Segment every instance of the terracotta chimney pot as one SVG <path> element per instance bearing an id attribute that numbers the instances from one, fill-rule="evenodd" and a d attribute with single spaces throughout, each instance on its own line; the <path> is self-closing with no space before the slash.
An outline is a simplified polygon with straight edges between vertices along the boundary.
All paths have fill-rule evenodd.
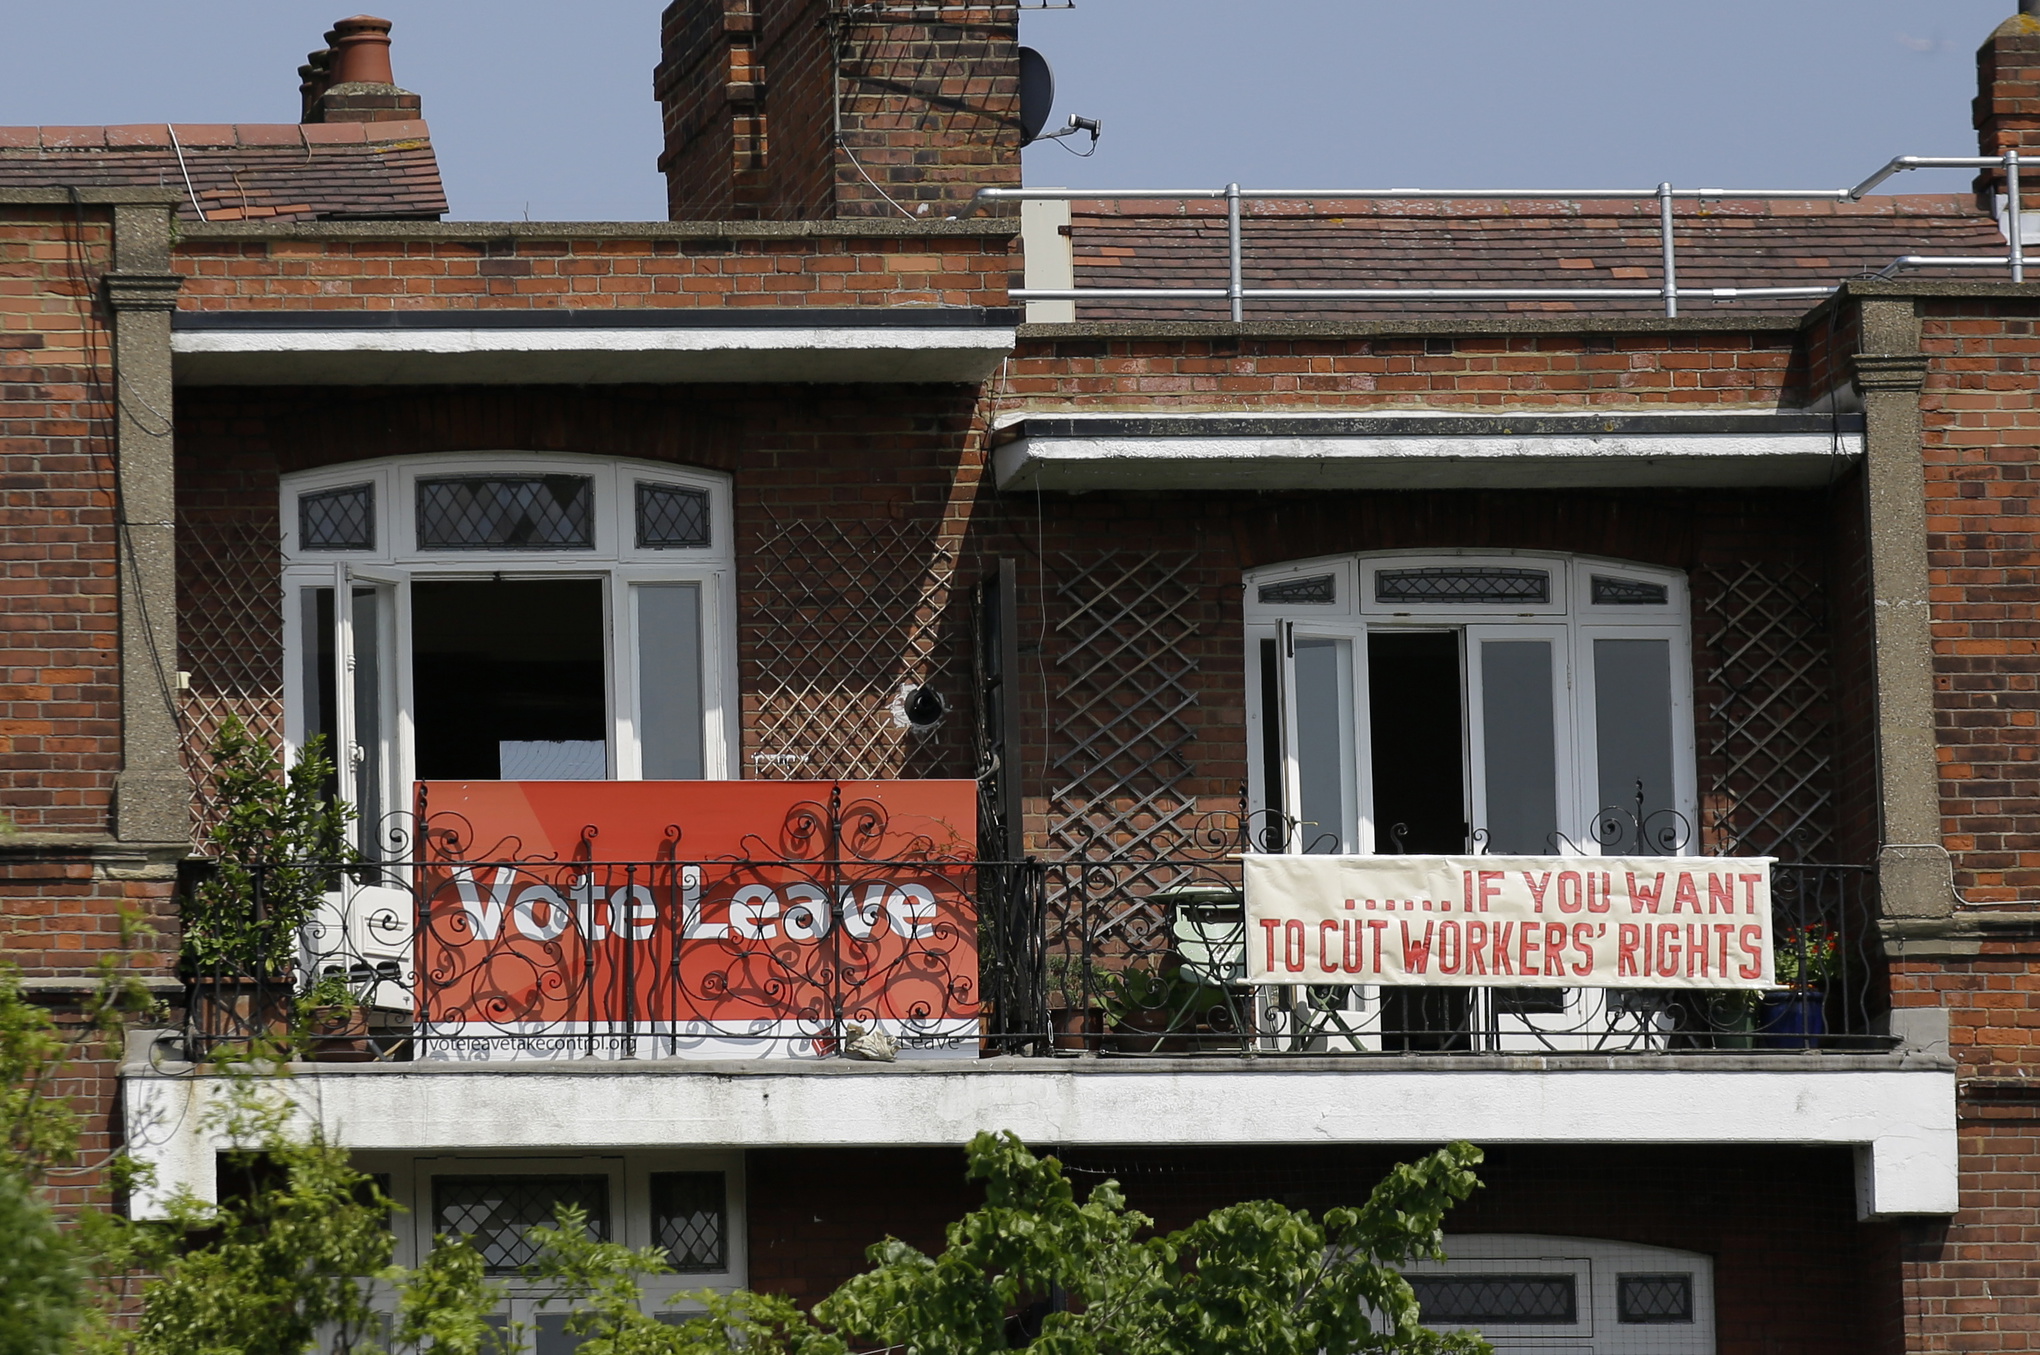
<path id="1" fill-rule="evenodd" d="M 390 20 L 364 15 L 358 15 L 336 22 L 333 32 L 334 50 L 327 87 L 356 83 L 394 85 L 390 54 Z"/>

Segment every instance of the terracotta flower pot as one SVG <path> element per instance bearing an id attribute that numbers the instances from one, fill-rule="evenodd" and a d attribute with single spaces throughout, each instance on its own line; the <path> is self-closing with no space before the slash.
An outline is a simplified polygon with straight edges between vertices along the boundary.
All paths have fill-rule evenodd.
<path id="1" fill-rule="evenodd" d="M 280 1049 L 288 1043 L 294 994 L 288 975 L 274 978 L 210 977 L 192 979 L 188 991 L 191 1056 L 197 1062 L 210 1062 L 222 1053 L 245 1056 L 263 1046 Z"/>
<path id="2" fill-rule="evenodd" d="M 369 1035 L 367 1009 L 357 1006 L 331 1006 L 312 1009 L 306 1021 L 305 1056 L 315 1062 L 366 1062 L 375 1059 L 374 1047 Z"/>

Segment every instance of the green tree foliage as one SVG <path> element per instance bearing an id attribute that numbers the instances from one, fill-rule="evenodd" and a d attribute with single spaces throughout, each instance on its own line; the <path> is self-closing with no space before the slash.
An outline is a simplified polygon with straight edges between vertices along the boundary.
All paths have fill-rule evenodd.
<path id="1" fill-rule="evenodd" d="M 206 838 L 218 865 L 185 905 L 184 961 L 196 974 L 218 977 L 275 977 L 284 973 L 296 957 L 299 932 L 331 885 L 332 868 L 355 859 L 346 829 L 352 813 L 343 801 L 326 796 L 335 766 L 323 753 L 323 737 L 311 737 L 287 773 L 269 743 L 229 716 L 211 747 L 213 788 L 220 817 Z"/>
<path id="2" fill-rule="evenodd" d="M 986 1182 L 987 1204 L 949 1227 L 945 1252 L 932 1258 L 892 1238 L 871 1249 L 873 1268 L 815 1306 L 816 1320 L 863 1343 L 903 1347 L 910 1355 L 967 1355 L 1022 1347 L 1048 1355 L 1292 1355 L 1485 1350 L 1477 1337 L 1433 1334 L 1420 1326 L 1415 1295 L 1394 1268 L 1418 1258 L 1439 1258 L 1443 1213 L 1477 1188 L 1478 1149 L 1457 1143 L 1391 1172 L 1362 1207 L 1329 1209 L 1322 1219 L 1265 1200 L 1224 1207 L 1179 1232 L 1141 1240 L 1151 1220 L 1127 1207 L 1116 1182 L 1101 1183 L 1081 1205 L 1055 1159 L 1035 1158 L 1015 1137 L 984 1134 L 970 1145 L 970 1175 Z M 1012 1315 L 1046 1305 L 1032 1341 Z"/>
<path id="3" fill-rule="evenodd" d="M 88 1309 L 89 1262 L 120 1225 L 105 1211 L 87 1210 L 74 1230 L 62 1230 L 37 1193 L 53 1171 L 70 1170 L 76 1158 L 83 1119 L 56 1086 L 75 1050 L 47 1009 L 29 998 L 16 969 L 0 963 L 0 1355 L 52 1355 L 67 1348 Z M 114 1047 L 125 1016 L 151 1005 L 146 989 L 126 969 L 145 928 L 136 916 L 123 914 L 121 950 L 100 958 L 98 979 L 83 1005 L 86 1036 Z M 118 1161 L 110 1165 L 117 1177 L 123 1169 Z"/>
<path id="4" fill-rule="evenodd" d="M 1128 1208 L 1116 1182 L 1103 1182 L 1081 1203 L 1054 1158 L 1037 1158 L 1013 1135 L 980 1134 L 969 1147 L 970 1176 L 985 1183 L 986 1204 L 948 1227 L 945 1251 L 933 1258 L 893 1238 L 869 1249 L 873 1269 L 847 1282 L 806 1316 L 785 1299 L 756 1294 L 690 1295 L 703 1311 L 671 1326 L 643 1313 L 636 1276 L 665 1270 L 661 1256 L 589 1239 L 579 1213 L 562 1210 L 557 1227 L 534 1234 L 543 1245 L 538 1271 L 575 1310 L 567 1325 L 587 1338 L 582 1355 L 831 1355 L 883 1347 L 910 1355 L 977 1355 L 1015 1349 L 1058 1355 L 1340 1355 L 1487 1351 L 1486 1343 L 1469 1334 L 1441 1335 L 1420 1327 L 1416 1297 L 1395 1268 L 1419 1258 L 1440 1259 L 1443 1214 L 1477 1188 L 1478 1150 L 1462 1142 L 1393 1169 L 1361 1207 L 1328 1210 L 1322 1219 L 1264 1200 L 1222 1208 L 1179 1232 L 1144 1239 L 1152 1220 Z"/>
<path id="5" fill-rule="evenodd" d="M 416 1271 L 394 1266 L 390 1201 L 321 1134 L 293 1132 L 288 1103 L 275 1085 L 245 1073 L 230 1093 L 220 1119 L 229 1139 L 245 1146 L 228 1155 L 229 1174 L 251 1184 L 239 1196 L 207 1207 L 185 1199 L 173 1209 L 174 1227 L 198 1243 L 158 1257 L 159 1276 L 142 1290 L 142 1313 L 129 1338 L 111 1333 L 110 1349 L 133 1355 L 303 1355 L 307 1352 L 431 1352 L 435 1355 L 484 1355 L 497 1349 L 497 1335 L 484 1320 L 502 1295 L 484 1279 L 480 1257 L 461 1239 L 444 1239 Z"/>
<path id="6" fill-rule="evenodd" d="M 75 1242 L 63 1233 L 35 1193 L 18 1161 L 0 1164 L 0 1246 L 0 1355 L 57 1355 L 66 1349 L 83 1308 L 85 1273 Z"/>

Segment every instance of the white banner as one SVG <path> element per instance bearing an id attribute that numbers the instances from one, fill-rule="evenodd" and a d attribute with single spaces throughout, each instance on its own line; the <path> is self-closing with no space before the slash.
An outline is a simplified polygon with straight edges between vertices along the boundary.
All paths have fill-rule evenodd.
<path id="1" fill-rule="evenodd" d="M 1252 983 L 1637 988 L 1756 989 L 1774 987 L 1770 858 L 1497 857 L 1250 855 L 1244 857 L 1247 976 Z"/>

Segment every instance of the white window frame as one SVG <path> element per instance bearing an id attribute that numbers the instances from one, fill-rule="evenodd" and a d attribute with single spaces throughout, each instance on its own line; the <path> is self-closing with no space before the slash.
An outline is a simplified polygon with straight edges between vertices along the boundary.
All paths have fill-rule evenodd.
<path id="1" fill-rule="evenodd" d="M 1498 1353 L 1550 1351 L 1555 1355 L 1618 1355 L 1645 1348 L 1657 1355 L 1714 1355 L 1716 1348 L 1715 1292 L 1711 1258 L 1705 1254 L 1610 1240 L 1518 1234 L 1448 1235 L 1443 1242 L 1448 1261 L 1415 1261 L 1401 1268 L 1405 1275 L 1465 1275 L 1485 1273 L 1565 1273 L 1575 1275 L 1579 1320 L 1572 1324 L 1490 1326 L 1479 1331 Z M 1619 1277 L 1624 1274 L 1679 1274 L 1692 1276 L 1693 1318 L 1691 1323 L 1624 1324 L 1619 1321 Z M 1447 1332 L 1477 1329 L 1463 1324 L 1425 1322 L 1424 1326 Z"/>
<path id="2" fill-rule="evenodd" d="M 418 580 L 594 578 L 603 582 L 607 644 L 608 763 L 612 780 L 641 780 L 634 584 L 692 584 L 700 587 L 704 779 L 733 779 L 739 766 L 733 522 L 729 476 L 715 472 L 624 458 L 494 451 L 432 454 L 358 461 L 285 475 L 281 487 L 284 604 L 285 736 L 292 753 L 303 746 L 307 711 L 300 589 L 368 584 L 389 588 L 395 615 L 386 624 L 389 709 L 383 751 L 385 808 L 404 809 L 415 770 L 410 584 Z M 593 549 L 420 550 L 416 543 L 416 485 L 421 477 L 490 474 L 573 474 L 591 478 L 594 507 Z M 375 486 L 375 547 L 367 550 L 304 550 L 298 540 L 300 495 L 365 483 Z M 699 548 L 646 549 L 635 546 L 635 486 L 642 481 L 704 491 L 709 496 L 709 545 Z M 343 687 L 335 708 L 345 730 L 352 720 Z M 339 664 L 344 667 L 348 625 L 341 626 Z"/>
<path id="3" fill-rule="evenodd" d="M 719 1171 L 725 1186 L 725 1271 L 640 1276 L 646 1313 L 697 1311 L 699 1305 L 676 1300 L 676 1295 L 704 1289 L 728 1292 L 748 1285 L 745 1155 L 741 1150 L 631 1150 L 612 1154 L 563 1157 L 456 1154 L 416 1155 L 374 1152 L 354 1154 L 355 1168 L 389 1177 L 388 1195 L 399 1208 L 391 1220 L 396 1236 L 395 1263 L 407 1267 L 417 1267 L 433 1245 L 433 1180 L 439 1176 L 536 1175 L 603 1175 L 609 1179 L 611 1240 L 637 1250 L 653 1245 L 649 1177 L 660 1172 Z M 551 1289 L 512 1277 L 492 1277 L 506 1292 L 501 1311 L 515 1321 L 533 1324 L 540 1312 L 566 1312 L 564 1305 L 538 1306 Z"/>
<path id="4" fill-rule="evenodd" d="M 1393 849 L 1375 830 L 1368 744 L 1366 637 L 1370 632 L 1394 630 L 1457 631 L 1461 645 L 1462 747 L 1470 822 L 1484 824 L 1484 778 L 1479 757 L 1478 678 L 1473 670 L 1471 644 L 1519 630 L 1524 638 L 1558 638 L 1556 738 L 1572 755 L 1559 757 L 1559 826 L 1565 843 L 1586 854 L 1624 854 L 1634 849 L 1628 840 L 1603 846 L 1596 843 L 1592 823 L 1600 810 L 1592 681 L 1594 640 L 1602 638 L 1661 638 L 1670 642 L 1673 780 L 1671 804 L 1689 827 L 1684 852 L 1700 852 L 1690 613 L 1686 576 L 1680 571 L 1604 557 L 1549 552 L 1467 550 L 1415 552 L 1373 552 L 1280 563 L 1246 572 L 1243 590 L 1250 807 L 1268 808 L 1265 709 L 1259 653 L 1262 640 L 1274 640 L 1284 673 L 1292 635 L 1352 638 L 1354 658 L 1354 782 L 1358 789 L 1357 822 L 1346 835 L 1364 855 Z M 1554 577 L 1547 602 L 1515 604 L 1410 604 L 1372 602 L 1374 576 L 1384 569 L 1485 566 L 1549 569 Z M 1598 572 L 1665 586 L 1664 605 L 1593 605 L 1590 579 Z M 1330 604 L 1260 603 L 1260 586 L 1330 573 L 1335 579 L 1337 598 Z M 1292 813 L 1297 803 L 1293 729 L 1283 728 L 1280 748 L 1287 781 L 1279 801 Z M 1293 723 L 1286 690 L 1277 702 L 1285 726 Z M 1290 850 L 1304 850 L 1308 834 L 1290 834 Z"/>

